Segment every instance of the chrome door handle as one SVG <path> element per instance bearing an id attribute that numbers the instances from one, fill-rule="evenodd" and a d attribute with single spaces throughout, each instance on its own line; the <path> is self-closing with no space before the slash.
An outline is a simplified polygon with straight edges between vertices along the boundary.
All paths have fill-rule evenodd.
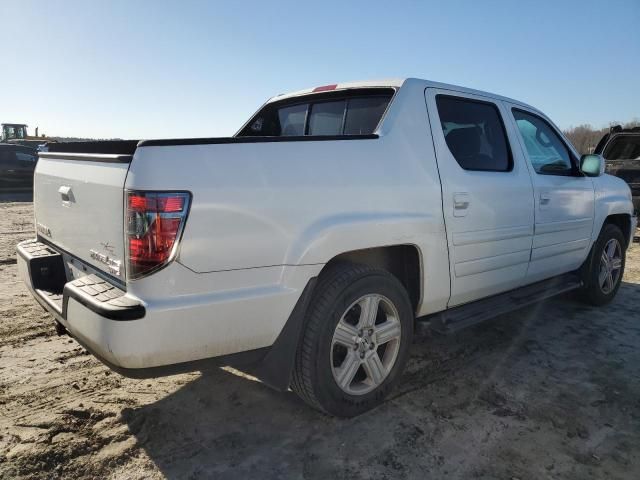
<path id="1" fill-rule="evenodd" d="M 458 217 L 465 216 L 470 205 L 470 201 L 468 193 L 455 193 L 453 196 L 453 206 L 454 210 L 453 214 Z"/>

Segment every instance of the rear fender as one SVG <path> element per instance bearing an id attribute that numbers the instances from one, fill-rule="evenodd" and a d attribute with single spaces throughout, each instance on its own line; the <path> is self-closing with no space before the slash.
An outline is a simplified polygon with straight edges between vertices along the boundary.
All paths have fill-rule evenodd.
<path id="1" fill-rule="evenodd" d="M 370 248 L 404 244 L 420 245 L 428 235 L 439 232 L 442 228 L 432 215 L 396 213 L 347 214 L 323 218 L 309 227 L 293 244 L 287 255 L 287 264 L 299 265 L 308 264 L 323 264 L 328 262 L 333 258 L 345 252 Z"/>

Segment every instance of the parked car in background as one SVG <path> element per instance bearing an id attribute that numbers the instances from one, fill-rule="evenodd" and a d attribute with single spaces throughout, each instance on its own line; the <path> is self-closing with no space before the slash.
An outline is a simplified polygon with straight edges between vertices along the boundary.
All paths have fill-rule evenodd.
<path id="1" fill-rule="evenodd" d="M 521 102 L 485 92 L 416 79 L 326 85 L 270 99 L 233 137 L 49 144 L 50 152 L 41 152 L 35 176 L 35 210 L 37 238 L 18 244 L 18 269 L 33 295 L 64 329 L 114 370 L 133 377 L 157 376 L 211 364 L 238 365 L 247 361 L 259 379 L 278 389 L 292 388 L 309 405 L 336 416 L 354 416 L 380 403 L 401 377 L 417 320 L 437 332 L 450 333 L 496 315 L 577 288 L 590 304 L 603 305 L 614 299 L 624 272 L 625 254 L 636 225 L 628 186 L 620 179 L 604 174 L 604 160 L 598 155 L 579 156 L 557 127 L 540 111 Z"/>
<path id="2" fill-rule="evenodd" d="M 640 127 L 625 129 L 618 125 L 610 128 L 610 132 L 604 135 L 596 147 L 594 153 L 601 155 L 605 158 L 606 166 L 606 172 L 619 177 L 626 181 L 632 192 L 634 207 L 636 211 L 640 211 Z"/>
<path id="3" fill-rule="evenodd" d="M 34 172 L 38 157 L 37 151 L 33 148 L 20 145 L 12 144 L 0 143 L 0 190 L 8 191 L 21 190 L 33 190 L 33 184 Z"/>

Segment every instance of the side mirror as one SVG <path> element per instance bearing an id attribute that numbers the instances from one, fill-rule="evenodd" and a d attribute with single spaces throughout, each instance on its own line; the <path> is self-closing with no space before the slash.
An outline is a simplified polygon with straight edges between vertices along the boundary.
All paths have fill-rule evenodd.
<path id="1" fill-rule="evenodd" d="M 604 158 L 600 155 L 592 154 L 584 154 L 580 159 L 580 171 L 587 176 L 592 177 L 597 177 L 603 175 L 605 171 L 605 162 Z"/>

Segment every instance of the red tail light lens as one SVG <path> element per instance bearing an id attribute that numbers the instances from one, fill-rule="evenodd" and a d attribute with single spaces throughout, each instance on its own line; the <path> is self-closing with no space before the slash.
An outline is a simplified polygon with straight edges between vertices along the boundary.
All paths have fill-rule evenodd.
<path id="1" fill-rule="evenodd" d="M 135 279 L 149 274 L 167 265 L 174 258 L 187 215 L 191 195 L 187 192 L 166 192 L 128 191 L 127 196 L 127 211 L 128 279 Z"/>

